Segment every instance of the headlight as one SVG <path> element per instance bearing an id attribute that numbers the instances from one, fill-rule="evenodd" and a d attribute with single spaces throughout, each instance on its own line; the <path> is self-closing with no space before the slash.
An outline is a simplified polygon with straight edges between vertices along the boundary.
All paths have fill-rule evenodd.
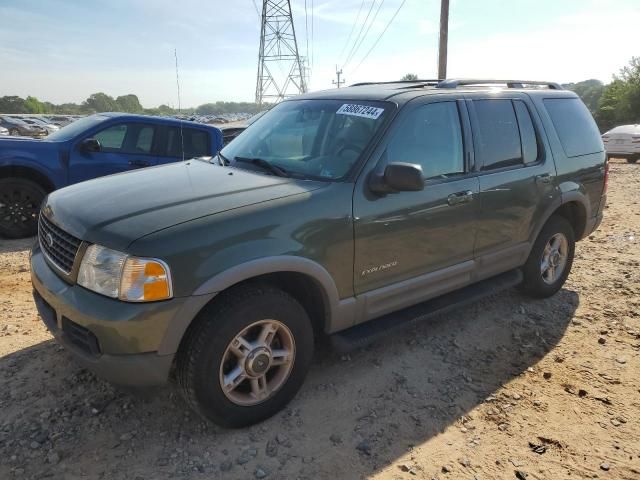
<path id="1" fill-rule="evenodd" d="M 97 245 L 91 245 L 86 251 L 81 263 L 77 280 L 78 284 L 90 290 L 110 297 L 132 302 L 141 302 L 163 300 L 172 297 L 171 279 L 168 266 L 162 260 L 134 257 Z"/>

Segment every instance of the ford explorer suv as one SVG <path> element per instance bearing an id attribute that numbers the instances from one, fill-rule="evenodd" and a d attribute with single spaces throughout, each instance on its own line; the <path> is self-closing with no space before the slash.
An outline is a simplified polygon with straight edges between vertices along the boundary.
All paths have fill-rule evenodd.
<path id="1" fill-rule="evenodd" d="M 9 238 L 20 238 L 33 235 L 37 232 L 38 214 L 43 200 L 48 193 L 65 186 L 102 176 L 217 153 L 222 147 L 222 135 L 219 128 L 170 118 L 114 113 L 104 113 L 82 118 L 40 140 L 21 138 L 0 138 L 0 235 Z"/>
<path id="2" fill-rule="evenodd" d="M 139 386 L 160 385 L 175 377 L 188 403 L 206 419 L 231 428 L 259 422 L 283 408 L 300 388 L 311 362 L 315 342 L 324 335 L 339 349 L 354 348 L 403 324 L 517 284 L 529 296 L 545 298 L 559 291 L 571 270 L 576 242 L 598 227 L 605 203 L 607 168 L 602 140 L 588 109 L 576 95 L 553 83 L 475 80 L 420 81 L 366 84 L 304 95 L 279 103 L 212 158 L 199 159 L 88 181 L 49 194 L 40 213 L 38 241 L 30 258 L 35 302 L 44 323 L 80 364 L 116 384 Z"/>

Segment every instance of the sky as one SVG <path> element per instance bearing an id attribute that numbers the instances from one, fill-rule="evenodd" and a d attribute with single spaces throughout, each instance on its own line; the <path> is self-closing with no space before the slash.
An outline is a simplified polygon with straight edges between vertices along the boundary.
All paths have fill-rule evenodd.
<path id="1" fill-rule="evenodd" d="M 174 50 L 177 50 L 182 108 L 217 101 L 254 101 L 260 32 L 260 19 L 253 0 L 0 0 L 0 95 L 32 96 L 55 103 L 80 102 L 96 91 L 114 96 L 136 93 L 145 108 L 165 104 L 178 107 Z M 634 56 L 640 56 L 640 0 L 451 0 L 449 36 L 448 77 L 508 78 L 573 82 L 594 77 L 606 83 Z M 332 88 L 337 64 L 347 84 L 365 81 L 390 81 L 412 72 L 423 78 L 436 77 L 440 0 L 356 0 L 291 0 L 299 51 L 310 67 L 310 91 Z M 361 31 L 359 47 L 352 46 Z M 362 26 L 370 9 L 368 23 Z"/>

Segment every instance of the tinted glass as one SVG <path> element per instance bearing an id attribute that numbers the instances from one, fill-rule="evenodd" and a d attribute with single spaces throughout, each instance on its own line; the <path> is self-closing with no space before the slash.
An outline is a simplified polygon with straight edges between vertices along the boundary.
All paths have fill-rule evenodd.
<path id="1" fill-rule="evenodd" d="M 577 98 L 560 98 L 556 99 L 545 99 L 544 102 L 546 108 L 549 113 L 566 155 L 572 157 L 603 151 L 603 146 L 599 131 L 589 111 L 582 101 Z"/>
<path id="2" fill-rule="evenodd" d="M 78 120 L 70 124 L 51 134 L 47 137 L 47 141 L 66 141 L 78 135 L 108 119 L 108 117 L 100 115 L 92 115 Z"/>
<path id="3" fill-rule="evenodd" d="M 390 162 L 404 162 L 422 165 L 424 177 L 428 179 L 464 173 L 464 161 L 462 135 L 461 128 L 456 102 L 442 102 L 422 106 L 410 112 L 403 120 L 387 148 L 387 154 Z"/>
<path id="4" fill-rule="evenodd" d="M 522 156 L 519 131 L 515 113 L 511 100 L 475 100 L 473 104 L 477 121 L 477 125 L 474 131 L 474 142 L 478 160 L 484 170 L 502 168 L 522 164 Z"/>
<path id="5" fill-rule="evenodd" d="M 209 140 L 209 133 L 199 130 L 187 128 L 182 128 L 182 133 L 180 127 L 170 127 L 167 131 L 167 151 L 166 155 L 172 157 L 182 158 L 182 144 L 184 141 L 184 158 L 188 159 L 196 157 L 210 155 Z"/>
<path id="6" fill-rule="evenodd" d="M 538 158 L 538 148 L 536 134 L 529 110 L 525 103 L 521 101 L 514 101 L 513 105 L 515 109 L 519 125 L 522 148 L 522 156 L 525 164 L 535 163 Z"/>
<path id="7" fill-rule="evenodd" d="M 134 123 L 128 124 L 119 124 L 111 126 L 93 135 L 93 138 L 99 141 L 103 152 L 112 152 L 136 154 L 150 154 L 152 147 L 155 127 Z"/>
<path id="8" fill-rule="evenodd" d="M 248 127 L 245 131 L 223 149 L 221 154 L 239 168 L 257 169 L 245 160 L 260 159 L 284 169 L 292 176 L 333 180 L 340 179 L 346 175 L 358 161 L 393 107 L 383 102 L 367 102 L 351 100 L 291 100 L 278 104 Z M 245 161 L 236 161 L 236 157 Z"/>

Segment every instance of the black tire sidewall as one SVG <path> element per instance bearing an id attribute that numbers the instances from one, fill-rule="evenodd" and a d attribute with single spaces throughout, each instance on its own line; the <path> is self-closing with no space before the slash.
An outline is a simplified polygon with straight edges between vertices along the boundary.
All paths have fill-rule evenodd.
<path id="1" fill-rule="evenodd" d="M 14 177 L 0 179 L 0 192 L 3 192 L 4 190 L 9 188 L 14 189 L 17 187 L 23 190 L 27 190 L 35 199 L 36 203 L 42 204 L 46 196 L 46 192 L 41 186 L 34 182 L 26 179 Z M 37 232 L 37 219 L 34 224 L 31 224 L 29 228 L 8 228 L 0 223 L 0 237 L 14 239 L 23 238 L 35 235 Z"/>
<path id="2" fill-rule="evenodd" d="M 554 294 L 561 289 L 569 275 L 571 270 L 575 252 L 575 235 L 572 226 L 565 218 L 553 215 L 547 222 L 538 236 L 527 261 L 523 269 L 523 278 L 522 290 L 529 295 L 540 298 L 548 297 Z M 562 233 L 566 238 L 568 242 L 568 256 L 566 265 L 562 274 L 553 284 L 547 284 L 543 279 L 540 270 L 540 266 L 545 247 L 552 236 L 558 233 Z"/>
<path id="3" fill-rule="evenodd" d="M 200 321 L 209 322 L 208 328 L 204 328 L 199 334 L 204 337 L 193 341 L 201 341 L 207 347 L 197 349 L 189 374 L 190 382 L 200 413 L 217 424 L 226 427 L 236 428 L 256 423 L 271 416 L 283 408 L 295 395 L 304 381 L 313 356 L 313 330 L 306 312 L 297 301 L 285 293 L 268 288 L 258 294 L 250 295 L 249 299 L 229 303 L 219 310 L 205 309 Z M 295 346 L 295 353 L 293 369 L 285 383 L 273 396 L 264 402 L 253 406 L 240 406 L 230 401 L 223 392 L 219 380 L 219 370 L 224 352 L 234 337 L 247 326 L 257 321 L 268 319 L 278 320 L 287 326 L 293 335 Z"/>

